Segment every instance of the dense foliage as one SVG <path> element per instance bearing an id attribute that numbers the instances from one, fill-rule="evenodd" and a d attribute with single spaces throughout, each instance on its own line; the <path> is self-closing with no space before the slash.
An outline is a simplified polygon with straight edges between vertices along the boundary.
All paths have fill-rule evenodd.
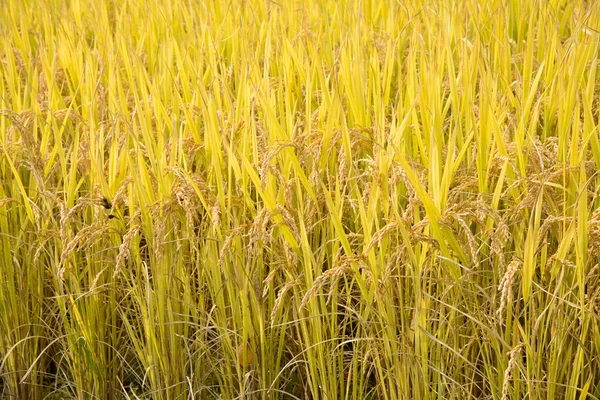
<path id="1" fill-rule="evenodd" d="M 349 1 L 217 0 L 5 0 L 0 2 L 0 397 L 15 399 L 430 399 L 600 399 L 600 179 L 600 71 L 600 2 L 579 0 Z"/>

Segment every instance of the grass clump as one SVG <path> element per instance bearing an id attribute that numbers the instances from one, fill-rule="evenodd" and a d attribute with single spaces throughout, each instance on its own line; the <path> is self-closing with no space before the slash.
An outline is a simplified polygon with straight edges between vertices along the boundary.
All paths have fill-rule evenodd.
<path id="1" fill-rule="evenodd" d="M 581 0 L 494 0 L 382 2 L 368 0 L 340 2 L 186 1 L 7 0 L 0 5 L 0 277 L 0 396 L 5 398 L 254 399 L 600 399 L 600 210 L 599 60 L 600 3 Z"/>

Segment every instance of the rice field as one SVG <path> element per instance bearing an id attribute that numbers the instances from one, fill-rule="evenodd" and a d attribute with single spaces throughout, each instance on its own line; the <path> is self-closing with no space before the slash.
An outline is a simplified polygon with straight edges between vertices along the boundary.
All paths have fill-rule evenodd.
<path id="1" fill-rule="evenodd" d="M 313 399 L 317 400 L 476 399 L 600 399 L 600 2 L 580 0 L 346 0 L 342 1 L 308 0 L 5 0 L 0 3 L 0 399 Z"/>

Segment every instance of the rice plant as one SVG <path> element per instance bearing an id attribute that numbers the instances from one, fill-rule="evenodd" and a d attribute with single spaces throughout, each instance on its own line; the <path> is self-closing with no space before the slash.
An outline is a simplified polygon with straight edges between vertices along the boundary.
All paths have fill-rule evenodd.
<path id="1" fill-rule="evenodd" d="M 600 101 L 600 2 L 581 0 L 423 0 L 399 1 L 145 0 L 5 0 L 0 3 L 0 399 L 384 399 L 600 399 Z"/>

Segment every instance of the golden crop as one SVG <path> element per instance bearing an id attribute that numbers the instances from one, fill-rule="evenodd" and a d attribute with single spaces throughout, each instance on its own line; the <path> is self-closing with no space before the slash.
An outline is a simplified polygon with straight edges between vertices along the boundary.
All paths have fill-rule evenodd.
<path id="1" fill-rule="evenodd" d="M 284 1 L 259 0 L 5 0 L 0 2 L 0 398 L 21 399 L 492 399 L 600 399 L 600 180 L 600 72 L 600 2 L 580 0 Z"/>

